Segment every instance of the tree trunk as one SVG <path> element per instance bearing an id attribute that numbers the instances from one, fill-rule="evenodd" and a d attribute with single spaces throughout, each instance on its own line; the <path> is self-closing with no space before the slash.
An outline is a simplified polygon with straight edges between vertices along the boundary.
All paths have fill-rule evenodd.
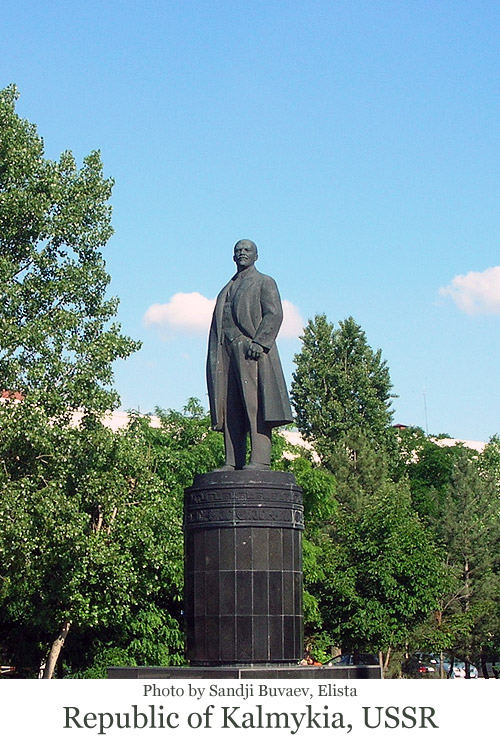
<path id="1" fill-rule="evenodd" d="M 468 558 L 466 556 L 464 567 L 465 591 L 465 596 L 464 609 L 466 614 L 469 610 L 470 604 L 470 598 L 471 594 L 470 589 L 470 567 Z M 465 665 L 465 678 L 470 680 L 470 644 L 469 642 L 470 638 L 467 634 L 466 644 Z"/>
<path id="2" fill-rule="evenodd" d="M 60 631 L 57 637 L 54 641 L 52 645 L 46 661 L 43 673 L 43 679 L 51 679 L 57 662 L 71 625 L 71 621 L 65 621 L 62 626 Z"/>
<path id="3" fill-rule="evenodd" d="M 450 660 L 450 666 L 447 677 L 451 679 L 454 675 L 453 670 L 454 666 L 455 658 L 454 654 L 452 654 Z"/>
<path id="4" fill-rule="evenodd" d="M 388 671 L 392 649 L 390 645 L 387 650 L 387 651 L 384 662 L 384 673 Z"/>
<path id="5" fill-rule="evenodd" d="M 382 650 L 380 650 L 379 653 L 379 664 L 381 672 L 381 677 L 384 678 L 384 659 Z"/>
<path id="6" fill-rule="evenodd" d="M 487 667 L 487 659 L 485 654 L 481 654 L 481 655 L 480 659 L 481 663 L 482 674 L 484 679 L 489 679 L 489 675 Z"/>

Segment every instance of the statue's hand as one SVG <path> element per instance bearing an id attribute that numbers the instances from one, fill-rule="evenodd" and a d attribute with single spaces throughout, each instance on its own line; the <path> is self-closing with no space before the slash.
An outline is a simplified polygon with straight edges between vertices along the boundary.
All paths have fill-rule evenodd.
<path id="1" fill-rule="evenodd" d="M 249 345 L 248 349 L 245 356 L 249 359 L 258 360 L 263 352 L 263 347 L 259 344 L 257 342 L 251 341 Z"/>

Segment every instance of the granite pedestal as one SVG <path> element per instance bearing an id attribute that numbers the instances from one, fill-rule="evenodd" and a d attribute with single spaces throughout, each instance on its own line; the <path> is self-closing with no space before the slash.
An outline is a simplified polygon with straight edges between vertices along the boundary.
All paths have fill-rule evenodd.
<path id="1" fill-rule="evenodd" d="M 213 472 L 196 477 L 192 486 L 185 491 L 184 523 L 185 541 L 185 599 L 186 655 L 192 667 L 240 665 L 280 665 L 297 662 L 303 655 L 302 571 L 301 536 L 303 528 L 302 494 L 292 474 L 280 472 L 243 470 L 239 471 Z"/>

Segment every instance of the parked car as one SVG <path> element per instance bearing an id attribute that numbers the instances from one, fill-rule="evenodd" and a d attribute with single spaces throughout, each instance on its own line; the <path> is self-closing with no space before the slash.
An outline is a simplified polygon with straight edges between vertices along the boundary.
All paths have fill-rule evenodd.
<path id="1" fill-rule="evenodd" d="M 355 666 L 375 665 L 379 665 L 379 659 L 374 655 L 366 653 L 354 653 L 352 654 L 345 654 L 339 655 L 331 659 L 327 664 L 328 666 L 332 665 Z"/>
<path id="2" fill-rule="evenodd" d="M 444 670 L 447 676 L 452 679 L 459 678 L 466 678 L 466 662 L 455 658 L 453 662 L 453 667 L 451 670 L 451 660 L 446 657 L 443 663 Z M 479 677 L 478 669 L 471 663 L 469 668 L 470 672 L 470 678 L 474 679 Z"/>
<path id="3" fill-rule="evenodd" d="M 439 657 L 428 653 L 416 652 L 415 656 L 418 663 L 418 672 L 423 675 L 429 675 L 434 673 L 439 670 Z"/>
<path id="4" fill-rule="evenodd" d="M 441 664 L 440 655 L 435 653 L 415 652 L 412 658 L 417 661 L 413 666 L 422 677 L 439 677 Z M 465 662 L 457 658 L 453 659 L 453 668 L 450 673 L 451 663 L 451 658 L 447 656 L 443 658 L 443 668 L 445 676 L 451 678 L 465 678 Z M 479 675 L 477 667 L 471 663 L 470 666 L 470 678 L 477 678 Z"/>
<path id="5" fill-rule="evenodd" d="M 449 677 L 466 678 L 466 664 L 464 661 L 456 660 L 455 659 L 453 669 L 453 675 Z M 476 667 L 472 664 L 470 664 L 469 669 L 471 679 L 478 678 L 478 671 Z"/>

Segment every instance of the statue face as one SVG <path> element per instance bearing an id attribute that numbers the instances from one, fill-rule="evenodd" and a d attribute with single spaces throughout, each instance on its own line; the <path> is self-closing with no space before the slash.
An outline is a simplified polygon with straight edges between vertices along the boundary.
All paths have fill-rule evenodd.
<path id="1" fill-rule="evenodd" d="M 234 248 L 234 254 L 233 258 L 239 270 L 243 269 L 254 264 L 258 257 L 256 245 L 251 242 L 243 240 L 237 243 Z"/>

